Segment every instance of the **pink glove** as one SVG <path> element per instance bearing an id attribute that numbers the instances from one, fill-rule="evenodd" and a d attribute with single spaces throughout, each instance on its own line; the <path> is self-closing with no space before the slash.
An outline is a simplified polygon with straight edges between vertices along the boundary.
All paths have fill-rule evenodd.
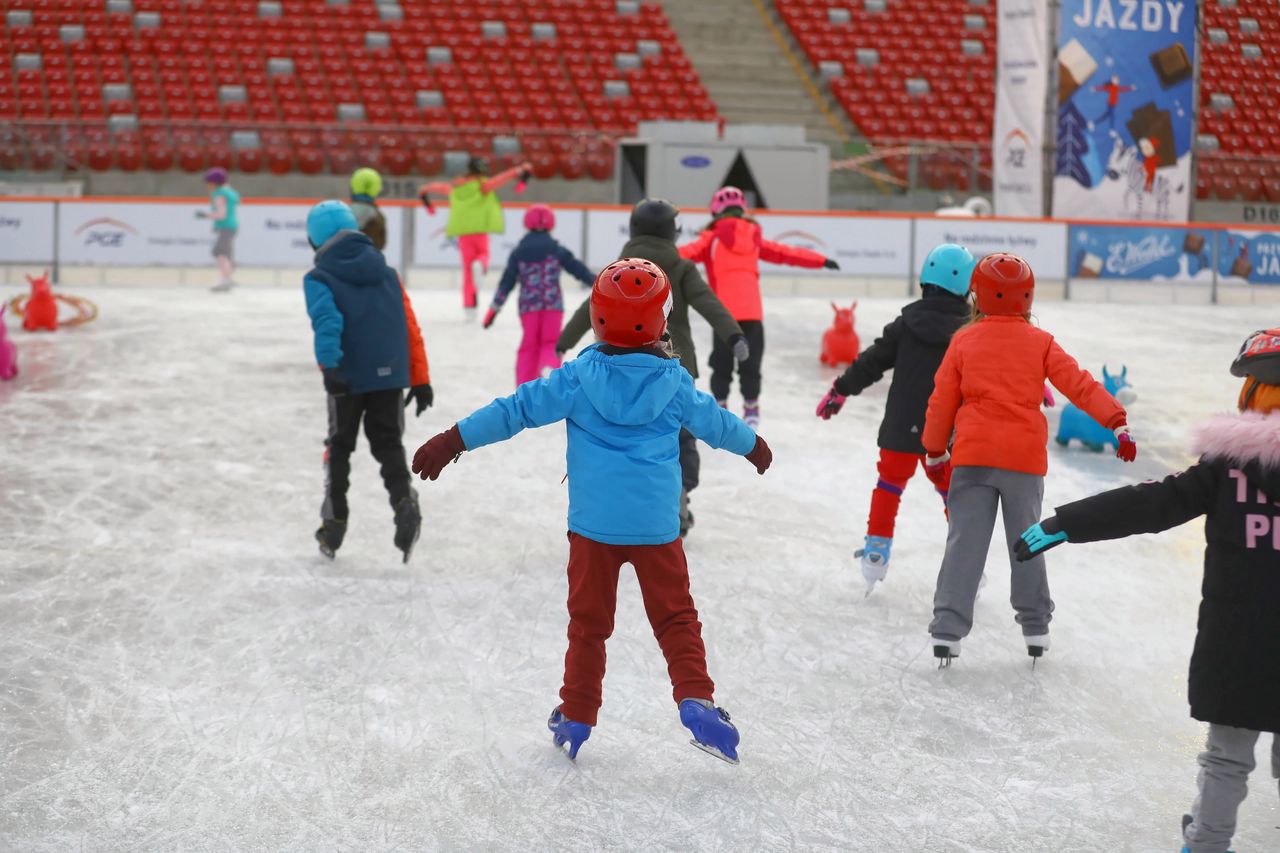
<path id="1" fill-rule="evenodd" d="M 1122 424 L 1114 430 L 1115 435 L 1118 440 L 1118 445 L 1115 456 L 1128 464 L 1136 460 L 1137 450 L 1136 444 L 1129 431 L 1127 426 Z"/>
<path id="2" fill-rule="evenodd" d="M 828 420 L 840 411 L 845 402 L 847 397 L 836 392 L 834 384 L 822 399 L 817 408 L 816 415 L 823 420 Z"/>
<path id="3" fill-rule="evenodd" d="M 493 307 L 489 308 L 482 321 L 482 327 L 486 329 L 492 325 L 496 318 L 497 312 Z"/>
<path id="4" fill-rule="evenodd" d="M 1042 405 L 1049 408 L 1055 407 L 1056 403 L 1056 399 L 1050 386 L 1046 383 L 1044 386 L 1043 392 Z"/>

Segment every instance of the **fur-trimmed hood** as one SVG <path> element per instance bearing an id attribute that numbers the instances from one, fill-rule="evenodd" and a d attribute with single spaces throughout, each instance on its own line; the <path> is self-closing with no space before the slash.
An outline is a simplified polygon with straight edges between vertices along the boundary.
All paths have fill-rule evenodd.
<path id="1" fill-rule="evenodd" d="M 1280 410 L 1265 414 L 1251 412 L 1217 416 L 1197 427 L 1193 434 L 1193 451 L 1207 460 L 1219 460 L 1240 468 L 1247 477 L 1270 496 L 1280 497 Z"/>

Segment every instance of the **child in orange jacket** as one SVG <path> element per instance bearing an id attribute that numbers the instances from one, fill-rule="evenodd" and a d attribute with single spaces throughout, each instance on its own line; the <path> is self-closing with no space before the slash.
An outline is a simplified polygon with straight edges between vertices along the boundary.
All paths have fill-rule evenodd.
<path id="1" fill-rule="evenodd" d="M 679 247 L 681 257 L 706 265 L 708 284 L 741 327 L 749 347 L 749 357 L 737 365 L 744 402 L 744 420 L 754 429 L 759 423 L 759 399 L 764 338 L 762 301 L 759 283 L 759 261 L 811 268 L 840 269 L 835 261 L 815 252 L 762 239 L 761 226 L 746 214 L 747 203 L 744 193 L 736 187 L 726 186 L 715 192 L 709 207 L 713 218 L 696 240 Z M 712 394 L 722 406 L 727 406 L 735 360 L 732 345 L 715 337 L 709 362 L 712 372 L 710 383 Z"/>
<path id="2" fill-rule="evenodd" d="M 926 452 L 926 468 L 938 471 L 953 465 L 948 496 L 949 534 L 934 599 L 934 615 L 930 627 L 935 655 L 944 666 L 959 654 L 960 642 L 972 628 L 974 603 L 995 523 L 997 506 L 1002 510 L 1012 572 L 1011 599 L 1030 656 L 1038 659 L 1049 646 L 1048 626 L 1053 609 L 1043 558 L 1017 566 L 1013 551 L 1024 529 L 1040 520 L 1046 462 L 1047 424 L 1040 410 L 1047 379 L 1074 403 L 1117 435 L 1117 457 L 1131 463 L 1137 455 L 1124 408 L 1047 333 L 1029 323 L 1035 278 L 1025 259 L 1000 252 L 979 260 L 970 283 L 975 297 L 974 321 L 954 335 L 937 373 L 928 406 L 922 442 Z"/>

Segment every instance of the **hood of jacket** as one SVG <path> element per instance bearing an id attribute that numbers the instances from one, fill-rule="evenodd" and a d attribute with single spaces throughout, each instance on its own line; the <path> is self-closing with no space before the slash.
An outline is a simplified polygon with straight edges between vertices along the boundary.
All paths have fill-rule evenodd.
<path id="1" fill-rule="evenodd" d="M 584 394 L 595 410 L 607 421 L 624 426 L 637 426 L 651 423 L 662 413 L 680 389 L 684 372 L 678 359 L 668 359 L 645 353 L 631 353 L 607 356 L 597 345 L 586 348 L 574 361 L 575 372 Z"/>
<path id="2" fill-rule="evenodd" d="M 520 240 L 517 245 L 517 250 L 521 250 L 542 255 L 549 255 L 555 250 L 558 244 L 550 232 L 544 231 L 528 231 Z"/>
<path id="3" fill-rule="evenodd" d="M 968 318 L 970 311 L 968 304 L 965 300 L 947 295 L 928 296 L 909 304 L 903 308 L 902 315 L 905 325 L 916 337 L 929 344 L 946 344 Z"/>
<path id="4" fill-rule="evenodd" d="M 620 254 L 619 258 L 632 257 L 644 258 L 658 264 L 673 282 L 677 270 L 683 261 L 674 242 L 650 235 L 641 235 L 628 239 Z"/>
<path id="5" fill-rule="evenodd" d="M 316 268 L 354 286 L 363 287 L 376 287 L 384 282 L 386 270 L 385 257 L 374 245 L 368 236 L 358 231 L 340 230 L 317 250 L 315 258 Z"/>
<path id="6" fill-rule="evenodd" d="M 760 251 L 760 229 L 755 223 L 739 217 L 723 217 L 715 222 L 712 227 L 721 250 L 754 259 Z"/>
<path id="7" fill-rule="evenodd" d="M 1193 434 L 1193 451 L 1206 459 L 1224 461 L 1240 469 L 1252 483 L 1274 499 L 1280 499 L 1280 411 L 1265 414 L 1252 412 L 1216 416 L 1198 427 Z"/>

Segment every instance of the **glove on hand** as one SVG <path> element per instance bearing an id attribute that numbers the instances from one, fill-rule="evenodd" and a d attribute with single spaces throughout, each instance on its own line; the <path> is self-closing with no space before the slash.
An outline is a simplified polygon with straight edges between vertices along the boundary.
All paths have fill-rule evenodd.
<path id="1" fill-rule="evenodd" d="M 195 218 L 200 219 L 208 219 L 212 216 L 208 211 L 202 210 L 196 210 L 195 213 Z"/>
<path id="2" fill-rule="evenodd" d="M 348 381 L 344 378 L 337 367 L 322 368 L 323 384 L 326 392 L 331 395 L 336 396 L 343 396 L 350 393 L 351 387 Z"/>
<path id="3" fill-rule="evenodd" d="M 412 464 L 412 471 L 423 479 L 436 480 L 446 465 L 451 461 L 455 461 L 466 449 L 456 424 L 449 429 L 434 436 L 421 446 L 415 453 Z"/>
<path id="4" fill-rule="evenodd" d="M 825 258 L 823 265 L 823 269 L 834 270 L 840 270 L 840 267 L 837 261 L 831 258 Z"/>
<path id="5" fill-rule="evenodd" d="M 424 191 L 420 193 L 419 198 L 428 212 L 428 214 L 434 216 L 435 214 L 435 209 L 427 192 Z"/>
<path id="6" fill-rule="evenodd" d="M 1136 443 L 1129 432 L 1128 427 L 1123 424 L 1116 428 L 1114 432 L 1119 443 L 1115 454 L 1117 458 L 1129 463 L 1135 461 L 1137 453 Z"/>
<path id="7" fill-rule="evenodd" d="M 734 357 L 739 363 L 744 362 L 750 358 L 750 347 L 744 334 L 734 334 L 728 341 L 732 349 Z"/>
<path id="8" fill-rule="evenodd" d="M 773 458 L 771 451 L 764 439 L 757 435 L 755 446 L 745 457 L 749 462 L 755 466 L 758 473 L 763 475 L 770 466 Z"/>
<path id="9" fill-rule="evenodd" d="M 926 474 L 932 482 L 938 482 L 948 477 L 951 468 L 950 455 L 949 451 L 944 451 L 940 456 L 926 455 L 925 464 Z"/>
<path id="10" fill-rule="evenodd" d="M 1046 383 L 1044 386 L 1043 392 L 1042 405 L 1048 408 L 1052 408 L 1056 406 L 1056 399 L 1050 386 Z"/>
<path id="11" fill-rule="evenodd" d="M 411 388 L 406 395 L 404 406 L 407 409 L 411 402 L 417 402 L 415 417 L 420 417 L 422 413 L 433 405 L 434 401 L 433 389 L 429 383 L 428 384 L 416 385 Z"/>
<path id="12" fill-rule="evenodd" d="M 1015 555 L 1019 562 L 1024 562 L 1058 545 L 1069 541 L 1066 533 L 1060 529 L 1060 523 L 1055 515 L 1029 527 L 1021 536 L 1015 547 Z"/>
<path id="13" fill-rule="evenodd" d="M 488 329 L 496 319 L 497 313 L 496 309 L 492 308 L 489 308 L 482 321 L 482 326 L 484 329 Z"/>
<path id="14" fill-rule="evenodd" d="M 834 415 L 839 413 L 847 398 L 846 396 L 839 394 L 833 384 L 819 404 L 816 411 L 816 415 L 824 420 L 828 420 Z"/>

